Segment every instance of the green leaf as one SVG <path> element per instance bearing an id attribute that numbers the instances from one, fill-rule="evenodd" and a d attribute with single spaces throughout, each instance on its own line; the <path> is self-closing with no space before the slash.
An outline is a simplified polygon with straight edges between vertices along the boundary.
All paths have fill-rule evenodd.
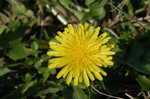
<path id="1" fill-rule="evenodd" d="M 0 58 L 0 67 L 3 67 L 5 63 L 4 58 Z"/>
<path id="2" fill-rule="evenodd" d="M 32 10 L 27 10 L 25 14 L 27 16 L 32 18 L 33 16 L 34 18 L 34 14 Z"/>
<path id="3" fill-rule="evenodd" d="M 69 8 L 70 5 L 73 4 L 71 0 L 59 0 L 59 1 L 64 7 Z"/>
<path id="4" fill-rule="evenodd" d="M 43 82 L 45 82 L 50 76 L 50 74 L 55 74 L 56 72 L 56 70 L 54 69 L 48 69 L 48 67 L 38 67 L 37 69 L 40 75 L 41 73 L 43 76 Z"/>
<path id="5" fill-rule="evenodd" d="M 137 80 L 139 84 L 142 88 L 144 91 L 150 91 L 150 76 L 149 78 L 143 75 L 137 75 L 139 76 L 135 79 Z"/>
<path id="6" fill-rule="evenodd" d="M 50 72 L 51 70 L 47 68 L 44 67 L 40 67 L 42 68 L 38 68 L 40 69 L 43 76 L 43 82 L 44 82 L 49 78 L 51 73 Z"/>
<path id="7" fill-rule="evenodd" d="M 74 91 L 73 95 L 73 99 L 88 99 L 87 95 L 85 94 L 83 90 L 79 87 L 75 86 L 74 88 L 73 86 Z"/>
<path id="8" fill-rule="evenodd" d="M 92 16 L 96 16 L 100 19 L 102 19 L 105 15 L 105 11 L 104 7 L 107 1 L 108 0 L 101 0 L 103 1 L 98 1 L 92 4 L 91 4 L 89 8 L 90 8 L 90 11 Z M 105 1 L 105 2 L 104 3 L 104 1 Z"/>
<path id="9" fill-rule="evenodd" d="M 33 51 L 31 50 L 33 49 L 27 48 L 24 46 L 26 45 L 20 42 L 15 41 L 14 43 L 13 41 L 12 45 L 11 43 L 12 47 L 7 54 L 7 56 L 16 61 L 17 60 L 23 59 L 24 58 L 32 54 Z"/>
<path id="10" fill-rule="evenodd" d="M 103 19 L 105 17 L 106 13 L 104 7 L 93 7 L 91 13 L 90 14 L 94 17 L 98 17 L 96 18 L 100 20 Z"/>
<path id="11" fill-rule="evenodd" d="M 32 75 L 28 73 L 25 75 L 25 81 L 31 81 L 32 79 Z"/>
<path id="12" fill-rule="evenodd" d="M 85 4 L 88 6 L 96 0 L 85 0 Z"/>
<path id="13" fill-rule="evenodd" d="M 8 28 L 11 30 L 15 30 L 16 29 L 20 26 L 20 22 L 16 21 L 12 20 L 14 21 L 12 21 L 8 24 Z"/>
<path id="14" fill-rule="evenodd" d="M 35 42 L 32 42 L 31 46 L 33 50 L 38 50 L 39 48 L 39 47 L 38 43 L 34 41 Z"/>
<path id="15" fill-rule="evenodd" d="M 9 0 L 9 4 L 10 2 L 12 12 L 16 15 L 23 15 L 26 11 L 27 10 L 25 6 L 21 3 L 16 1 L 17 0 Z"/>
<path id="16" fill-rule="evenodd" d="M 63 90 L 63 87 L 57 87 L 53 88 L 49 88 L 39 91 L 38 95 L 45 95 L 49 93 L 53 93 L 53 94 Z"/>
<path id="17" fill-rule="evenodd" d="M 10 72 L 11 72 L 11 70 L 5 67 L 4 68 L 0 68 L 0 76 L 2 76 Z"/>
<path id="18" fill-rule="evenodd" d="M 37 80 L 32 81 L 28 82 L 28 81 L 24 84 L 22 89 L 22 93 L 25 93 L 30 87 L 34 86 L 37 82 Z"/>
<path id="19" fill-rule="evenodd" d="M 132 0 L 128 0 L 127 5 L 126 3 L 127 6 L 129 15 L 133 16 L 134 15 L 133 11 L 134 13 L 133 8 L 131 1 Z"/>
<path id="20" fill-rule="evenodd" d="M 71 6 L 73 6 L 73 2 L 70 0 L 59 0 L 60 4 L 61 4 L 68 10 L 72 13 L 80 20 L 82 20 L 83 17 L 85 13 L 78 11 L 70 7 Z"/>
<path id="21" fill-rule="evenodd" d="M 106 14 L 106 12 L 104 8 L 104 7 L 107 2 L 107 0 L 102 0 L 104 1 L 97 1 L 89 5 L 89 12 L 85 13 L 84 17 L 82 18 L 84 22 L 85 21 L 89 19 L 94 17 L 95 18 L 99 19 L 100 20 L 104 18 Z"/>
<path id="22" fill-rule="evenodd" d="M 2 25 L 0 25 L 0 36 L 2 33 L 6 28 L 6 26 Z"/>
<path id="23" fill-rule="evenodd" d="M 78 19 L 79 20 L 81 21 L 85 15 L 85 13 L 72 9 L 71 11 Z"/>
<path id="24" fill-rule="evenodd" d="M 132 33 L 130 32 L 124 32 L 126 33 L 122 33 L 120 36 L 120 39 L 127 40 L 133 39 L 134 37 Z"/>

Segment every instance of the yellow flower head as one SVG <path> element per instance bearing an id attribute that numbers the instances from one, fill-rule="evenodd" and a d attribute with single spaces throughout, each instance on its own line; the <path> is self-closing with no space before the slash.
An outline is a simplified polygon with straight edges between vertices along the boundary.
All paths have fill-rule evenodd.
<path id="1" fill-rule="evenodd" d="M 114 46 L 115 45 L 110 45 L 106 44 L 111 38 L 109 37 L 107 33 L 103 33 L 99 36 L 100 27 L 95 28 L 86 24 L 80 24 L 76 26 L 72 26 L 70 23 L 64 30 L 63 32 L 58 32 L 56 37 L 54 38 L 58 41 L 56 42 L 49 42 L 49 45 L 52 50 L 51 50 L 46 53 L 50 56 L 54 56 L 56 58 L 49 59 L 49 63 L 48 68 L 51 69 L 57 68 L 61 68 L 61 69 L 57 75 L 57 78 L 61 78 L 62 77 L 66 79 L 66 83 L 69 85 L 72 81 L 74 85 L 78 85 L 78 83 L 84 82 L 86 86 L 89 86 L 90 84 L 90 79 L 91 81 L 95 80 L 95 78 L 99 80 L 103 80 L 103 77 L 101 76 L 105 76 L 108 74 L 101 68 L 106 67 L 113 65 L 112 56 L 113 54 L 114 56 L 115 52 L 111 51 Z"/>

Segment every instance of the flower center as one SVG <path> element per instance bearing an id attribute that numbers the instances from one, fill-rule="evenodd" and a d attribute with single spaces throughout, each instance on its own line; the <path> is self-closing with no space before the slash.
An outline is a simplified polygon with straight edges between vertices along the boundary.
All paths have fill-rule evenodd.
<path id="1" fill-rule="evenodd" d="M 88 50 L 86 46 L 84 44 L 81 44 L 77 45 L 72 48 L 71 49 L 71 54 L 70 52 L 71 57 L 69 58 L 73 59 L 71 60 L 78 63 L 82 63 L 85 58 L 86 58 L 88 54 Z"/>

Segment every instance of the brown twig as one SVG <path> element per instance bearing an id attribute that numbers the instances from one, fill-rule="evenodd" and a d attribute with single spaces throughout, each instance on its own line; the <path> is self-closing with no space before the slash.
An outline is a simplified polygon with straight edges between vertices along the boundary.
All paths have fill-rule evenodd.
<path id="1" fill-rule="evenodd" d="M 126 96 L 131 99 L 134 99 L 132 96 L 127 93 L 125 93 Z"/>
<path id="2" fill-rule="evenodd" d="M 91 88 L 98 93 L 105 96 L 116 99 L 125 99 L 123 98 L 114 96 L 101 92 L 98 90 L 92 85 L 91 84 Z"/>
<path id="3" fill-rule="evenodd" d="M 112 29 L 105 27 L 104 29 L 109 32 L 117 39 L 119 39 L 119 37 Z"/>
<path id="4" fill-rule="evenodd" d="M 137 10 L 136 9 L 135 14 L 138 14 L 146 10 L 146 8 L 141 8 Z"/>

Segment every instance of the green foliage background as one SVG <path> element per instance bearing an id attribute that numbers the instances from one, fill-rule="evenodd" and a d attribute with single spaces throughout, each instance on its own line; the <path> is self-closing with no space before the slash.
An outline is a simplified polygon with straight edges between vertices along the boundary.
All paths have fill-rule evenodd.
<path id="1" fill-rule="evenodd" d="M 150 29 L 150 0 L 0 0 L 0 97 L 3 99 L 72 99 L 109 99 L 110 95 L 127 99 L 127 98 L 131 98 L 139 99 L 143 98 L 146 99 L 150 98 Z M 91 85 L 92 86 L 87 88 L 83 85 L 76 86 L 68 86 L 65 84 L 63 79 L 56 79 L 55 76 L 57 72 L 56 70 L 49 70 L 47 67 L 47 62 L 50 57 L 45 54 L 48 50 L 48 41 L 52 40 L 56 34 L 57 30 L 63 30 L 67 23 L 74 24 L 83 23 L 85 22 L 95 26 L 101 26 L 103 32 L 106 31 L 111 35 L 113 39 L 110 43 L 113 43 L 117 45 L 116 49 L 117 53 L 114 58 L 115 64 L 112 68 L 105 70 L 108 72 L 108 76 L 104 80 L 103 82 L 98 81 L 94 81 Z M 107 94 L 103 96 L 101 93 Z"/>

